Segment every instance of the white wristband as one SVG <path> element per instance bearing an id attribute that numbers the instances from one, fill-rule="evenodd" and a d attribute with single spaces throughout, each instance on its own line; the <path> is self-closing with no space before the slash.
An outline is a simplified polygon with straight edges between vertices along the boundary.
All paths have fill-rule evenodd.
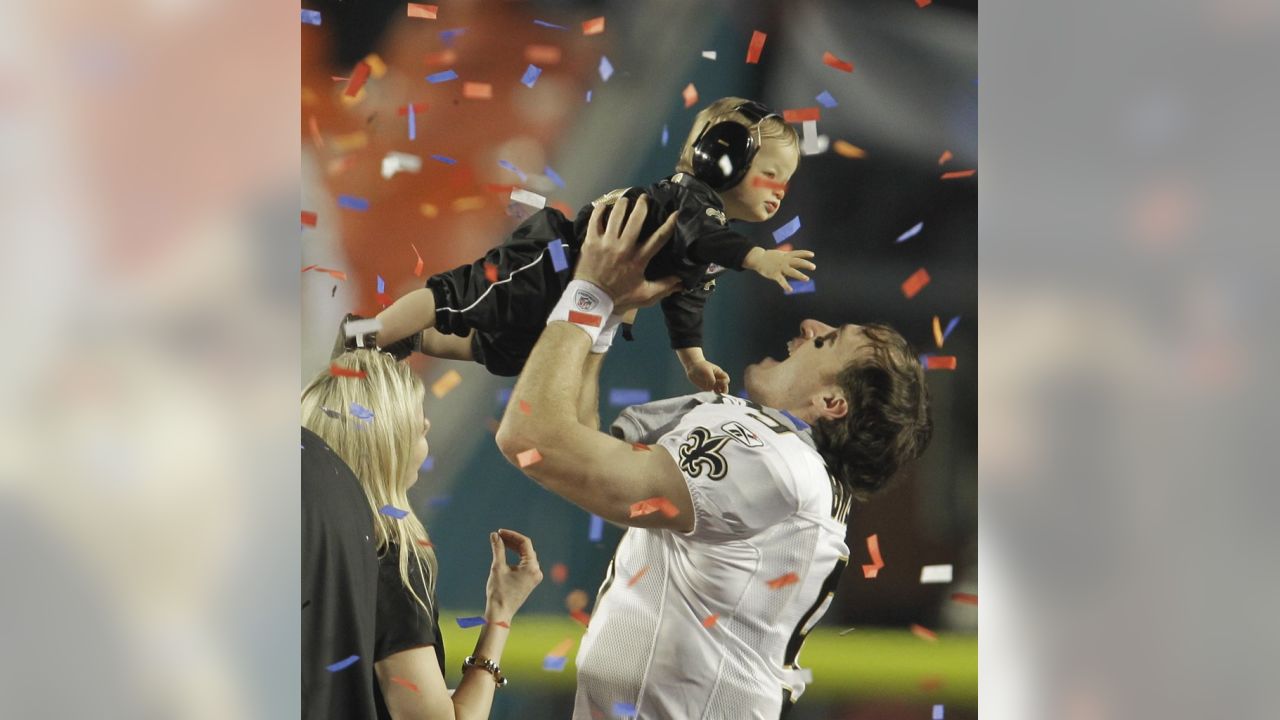
<path id="1" fill-rule="evenodd" d="M 594 343 L 590 352 L 594 354 L 605 354 L 610 348 L 617 331 L 623 321 L 623 317 L 612 313 L 605 322 L 604 326 Z"/>
<path id="2" fill-rule="evenodd" d="M 547 324 L 557 321 L 566 321 L 587 333 L 593 345 L 598 340 L 613 309 L 613 300 L 600 288 L 589 282 L 581 280 L 574 280 L 569 283 L 557 304 L 548 317 Z"/>

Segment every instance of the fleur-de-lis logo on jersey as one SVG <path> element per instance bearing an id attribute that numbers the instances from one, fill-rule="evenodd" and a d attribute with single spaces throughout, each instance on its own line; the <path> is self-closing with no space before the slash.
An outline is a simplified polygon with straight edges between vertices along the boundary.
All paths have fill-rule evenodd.
<path id="1" fill-rule="evenodd" d="M 710 480 L 721 480 L 727 472 L 727 462 L 721 451 L 731 437 L 721 435 L 713 435 L 706 428 L 698 427 L 690 432 L 688 438 L 680 447 L 679 455 L 680 459 L 679 463 L 682 470 L 692 477 L 699 477 L 706 471 Z"/>

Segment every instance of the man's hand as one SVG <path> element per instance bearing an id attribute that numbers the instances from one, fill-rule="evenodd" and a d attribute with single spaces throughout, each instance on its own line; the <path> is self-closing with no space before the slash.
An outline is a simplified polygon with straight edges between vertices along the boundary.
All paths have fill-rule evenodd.
<path id="1" fill-rule="evenodd" d="M 643 243 L 637 243 L 648 209 L 647 196 L 641 196 L 624 226 L 622 219 L 626 216 L 627 198 L 622 198 L 616 203 L 606 225 L 602 227 L 600 219 L 605 206 L 597 205 L 593 210 L 574 278 L 591 282 L 606 292 L 614 300 L 614 313 L 650 305 L 680 289 L 679 279 L 674 277 L 653 281 L 644 279 L 644 271 L 649 261 L 671 237 L 676 225 L 677 214 L 673 212 L 662 225 Z"/>
<path id="2" fill-rule="evenodd" d="M 707 360 L 701 360 L 689 364 L 686 368 L 686 374 L 690 381 L 702 391 L 713 391 L 719 393 L 728 393 L 730 377 L 722 368 Z"/>
<path id="3" fill-rule="evenodd" d="M 815 257 L 813 252 L 804 250 L 782 251 L 774 249 L 768 250 L 756 247 L 752 249 L 744 260 L 743 267 L 779 284 L 785 292 L 791 292 L 791 287 L 788 282 L 788 278 L 804 281 L 810 280 L 800 269 L 815 271 L 817 266 L 806 259 Z"/>

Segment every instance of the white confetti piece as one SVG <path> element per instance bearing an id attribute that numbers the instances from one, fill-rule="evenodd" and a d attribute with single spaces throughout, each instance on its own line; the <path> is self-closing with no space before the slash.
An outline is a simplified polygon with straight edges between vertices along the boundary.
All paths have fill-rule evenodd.
<path id="1" fill-rule="evenodd" d="M 399 172 L 419 173 L 423 163 L 419 156 L 401 152 L 391 151 L 382 159 L 381 174 L 384 179 L 389 179 Z"/>
<path id="2" fill-rule="evenodd" d="M 369 333 L 375 333 L 380 332 L 382 328 L 382 324 L 380 320 L 376 318 L 349 321 L 344 324 L 344 332 L 347 337 L 355 337 L 360 338 Z"/>
<path id="3" fill-rule="evenodd" d="M 940 565 L 933 565 L 923 566 L 921 570 L 920 579 L 920 584 L 944 583 L 948 583 L 952 582 L 953 568 L 952 564 L 942 564 Z"/>
<path id="4" fill-rule="evenodd" d="M 713 61 L 717 59 L 717 51 L 703 51 L 701 54 L 703 58 L 708 59 Z"/>
<path id="5" fill-rule="evenodd" d="M 541 209 L 546 206 L 546 197 L 520 188 L 514 188 L 511 194 L 510 199 L 517 202 L 537 208 Z"/>

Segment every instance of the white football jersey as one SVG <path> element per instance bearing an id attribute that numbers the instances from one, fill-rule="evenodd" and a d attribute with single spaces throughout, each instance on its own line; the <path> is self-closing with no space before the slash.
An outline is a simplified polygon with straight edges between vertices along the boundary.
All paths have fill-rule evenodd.
<path id="1" fill-rule="evenodd" d="M 671 453 L 688 485 L 696 518 L 690 533 L 631 528 L 623 536 L 598 595 L 590 624 L 578 653 L 574 720 L 614 718 L 634 707 L 635 717 L 674 720 L 779 718 L 784 703 L 797 699 L 812 676 L 797 664 L 803 638 L 826 611 L 848 557 L 845 521 L 850 499 L 830 476 L 810 437 L 777 412 L 731 396 L 705 393 L 628 408 L 613 426 L 614 434 L 629 441 L 655 443 Z"/>

